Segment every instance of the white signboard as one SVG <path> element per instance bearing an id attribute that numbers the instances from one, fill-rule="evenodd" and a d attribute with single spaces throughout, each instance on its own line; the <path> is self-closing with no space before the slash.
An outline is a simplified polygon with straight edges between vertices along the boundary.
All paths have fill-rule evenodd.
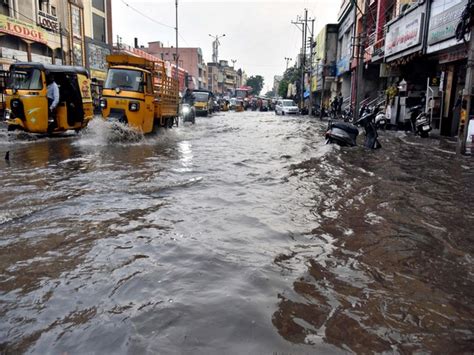
<path id="1" fill-rule="evenodd" d="M 388 31 L 386 36 L 385 55 L 387 57 L 406 50 L 417 45 L 421 44 L 422 38 L 422 30 L 424 15 L 422 12 L 415 10 L 397 21 L 389 25 Z"/>
<path id="2" fill-rule="evenodd" d="M 32 53 L 31 56 L 32 62 L 36 62 L 44 64 L 52 64 L 52 58 L 50 57 L 45 56 Z"/>
<path id="3" fill-rule="evenodd" d="M 54 16 L 42 11 L 38 11 L 38 24 L 42 27 L 49 30 L 56 32 L 59 32 L 59 26 L 57 17 Z"/>
<path id="4" fill-rule="evenodd" d="M 0 48 L 1 57 L 10 59 L 14 61 L 28 61 L 28 55 L 26 51 L 22 51 L 4 47 Z"/>

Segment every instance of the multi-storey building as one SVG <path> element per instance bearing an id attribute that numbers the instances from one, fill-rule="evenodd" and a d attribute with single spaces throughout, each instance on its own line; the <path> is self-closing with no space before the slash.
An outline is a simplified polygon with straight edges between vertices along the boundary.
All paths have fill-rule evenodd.
<path id="1" fill-rule="evenodd" d="M 187 71 L 189 76 L 187 81 L 188 87 L 195 89 L 207 89 L 208 85 L 208 69 L 204 61 L 201 48 L 178 48 L 178 62 L 180 67 Z M 149 42 L 147 47 L 142 47 L 141 49 L 150 54 L 167 61 L 174 62 L 176 61 L 176 51 L 174 47 L 164 47 L 161 41 L 156 41 L 154 42 Z"/>
<path id="2" fill-rule="evenodd" d="M 331 92 L 336 92 L 333 83 L 335 83 L 336 71 L 336 57 L 338 28 L 338 24 L 326 24 L 316 37 L 316 45 L 314 49 L 312 66 L 313 70 L 313 76 L 317 80 L 313 80 L 312 87 L 313 94 L 317 103 L 328 107 L 331 96 Z"/>
<path id="3" fill-rule="evenodd" d="M 435 131 L 442 135 L 456 136 L 461 125 L 462 93 L 465 83 L 467 60 L 467 47 L 464 41 L 455 39 L 456 29 L 463 11 L 469 5 L 469 0 L 357 0 L 355 7 L 352 1 L 343 0 L 339 17 L 337 64 L 338 90 L 346 97 L 351 96 L 353 103 L 357 92 L 359 98 L 370 101 L 378 97 L 385 98 L 385 105 L 392 124 L 403 125 L 407 121 L 410 107 L 422 103 L 432 120 Z M 361 72 L 362 82 L 357 81 L 356 71 Z"/>
<path id="4" fill-rule="evenodd" d="M 91 70 L 91 76 L 100 79 L 105 78 L 105 55 L 109 53 L 112 43 L 111 0 L 3 0 L 0 7 L 0 63 L 3 70 L 7 70 L 11 63 L 17 61 L 31 61 L 54 64 L 67 64 L 84 66 Z"/>
<path id="5" fill-rule="evenodd" d="M 207 67 L 209 68 L 208 73 L 208 89 L 215 93 L 224 95 L 228 95 L 234 92 L 237 87 L 244 85 L 244 80 L 245 73 L 240 69 L 237 70 L 233 67 L 229 66 L 228 61 L 224 60 L 220 60 L 219 63 L 208 63 Z"/>

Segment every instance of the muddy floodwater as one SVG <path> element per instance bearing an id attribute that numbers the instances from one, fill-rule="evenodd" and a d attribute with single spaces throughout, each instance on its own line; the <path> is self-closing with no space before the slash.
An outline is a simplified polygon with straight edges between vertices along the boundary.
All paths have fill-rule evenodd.
<path id="1" fill-rule="evenodd" d="M 239 354 L 440 353 L 472 353 L 474 349 L 474 159 L 454 156 L 452 143 L 417 138 L 403 132 L 380 132 L 383 148 L 377 151 L 324 145 L 325 123 L 306 117 L 283 117 L 268 113 L 245 112 L 220 114 L 147 137 L 132 137 L 131 141 L 112 139 L 110 127 L 98 120 L 83 134 L 33 140 L 8 136 L 5 130 L 0 131 L 0 336 L 0 353 L 65 354 Z M 2 158 L 9 150 L 10 161 Z"/>

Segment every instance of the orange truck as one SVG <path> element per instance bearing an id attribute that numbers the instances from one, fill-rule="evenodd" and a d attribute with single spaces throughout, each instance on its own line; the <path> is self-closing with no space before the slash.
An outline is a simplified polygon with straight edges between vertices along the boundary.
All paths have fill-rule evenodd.
<path id="1" fill-rule="evenodd" d="M 164 61 L 151 61 L 147 59 L 126 54 L 113 54 L 106 57 L 109 67 L 100 102 L 102 115 L 106 120 L 123 123 L 143 133 L 150 133 L 157 127 L 171 127 L 178 122 L 179 102 L 178 81 L 167 74 L 171 72 Z"/>

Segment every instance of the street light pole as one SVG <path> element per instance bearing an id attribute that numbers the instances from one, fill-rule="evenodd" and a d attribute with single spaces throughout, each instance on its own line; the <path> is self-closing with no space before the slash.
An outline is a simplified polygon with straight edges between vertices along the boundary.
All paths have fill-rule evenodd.
<path id="1" fill-rule="evenodd" d="M 213 43 L 213 62 L 218 63 L 218 48 L 220 44 L 219 39 L 219 38 L 227 36 L 225 34 L 212 36 L 214 35 L 209 34 L 209 36 L 215 39 Z"/>
<path id="2" fill-rule="evenodd" d="M 237 77 L 235 69 L 235 63 L 238 61 L 234 59 L 231 59 L 233 65 L 232 66 L 234 73 L 234 94 L 237 86 Z"/>
<path id="3" fill-rule="evenodd" d="M 178 98 L 177 103 L 177 111 L 175 112 L 179 113 L 179 63 L 178 42 L 178 0 L 175 0 L 176 14 L 176 29 L 175 27 L 176 33 L 176 66 L 175 70 L 176 88 L 176 94 Z M 179 118 L 178 114 L 176 117 L 176 124 L 178 127 Z"/>
<path id="4" fill-rule="evenodd" d="M 214 35 L 209 34 L 210 37 L 214 38 L 213 45 L 213 50 L 212 61 L 217 64 L 216 65 L 218 71 L 218 75 L 219 77 L 219 72 L 221 72 L 221 70 L 220 66 L 218 62 L 218 48 L 220 44 L 219 39 L 220 38 L 226 36 L 225 34 L 219 35 L 221 36 L 217 35 L 213 36 Z M 224 83 L 222 83 L 222 95 L 224 92 Z M 219 86 L 219 80 L 218 82 L 218 88 Z"/>

